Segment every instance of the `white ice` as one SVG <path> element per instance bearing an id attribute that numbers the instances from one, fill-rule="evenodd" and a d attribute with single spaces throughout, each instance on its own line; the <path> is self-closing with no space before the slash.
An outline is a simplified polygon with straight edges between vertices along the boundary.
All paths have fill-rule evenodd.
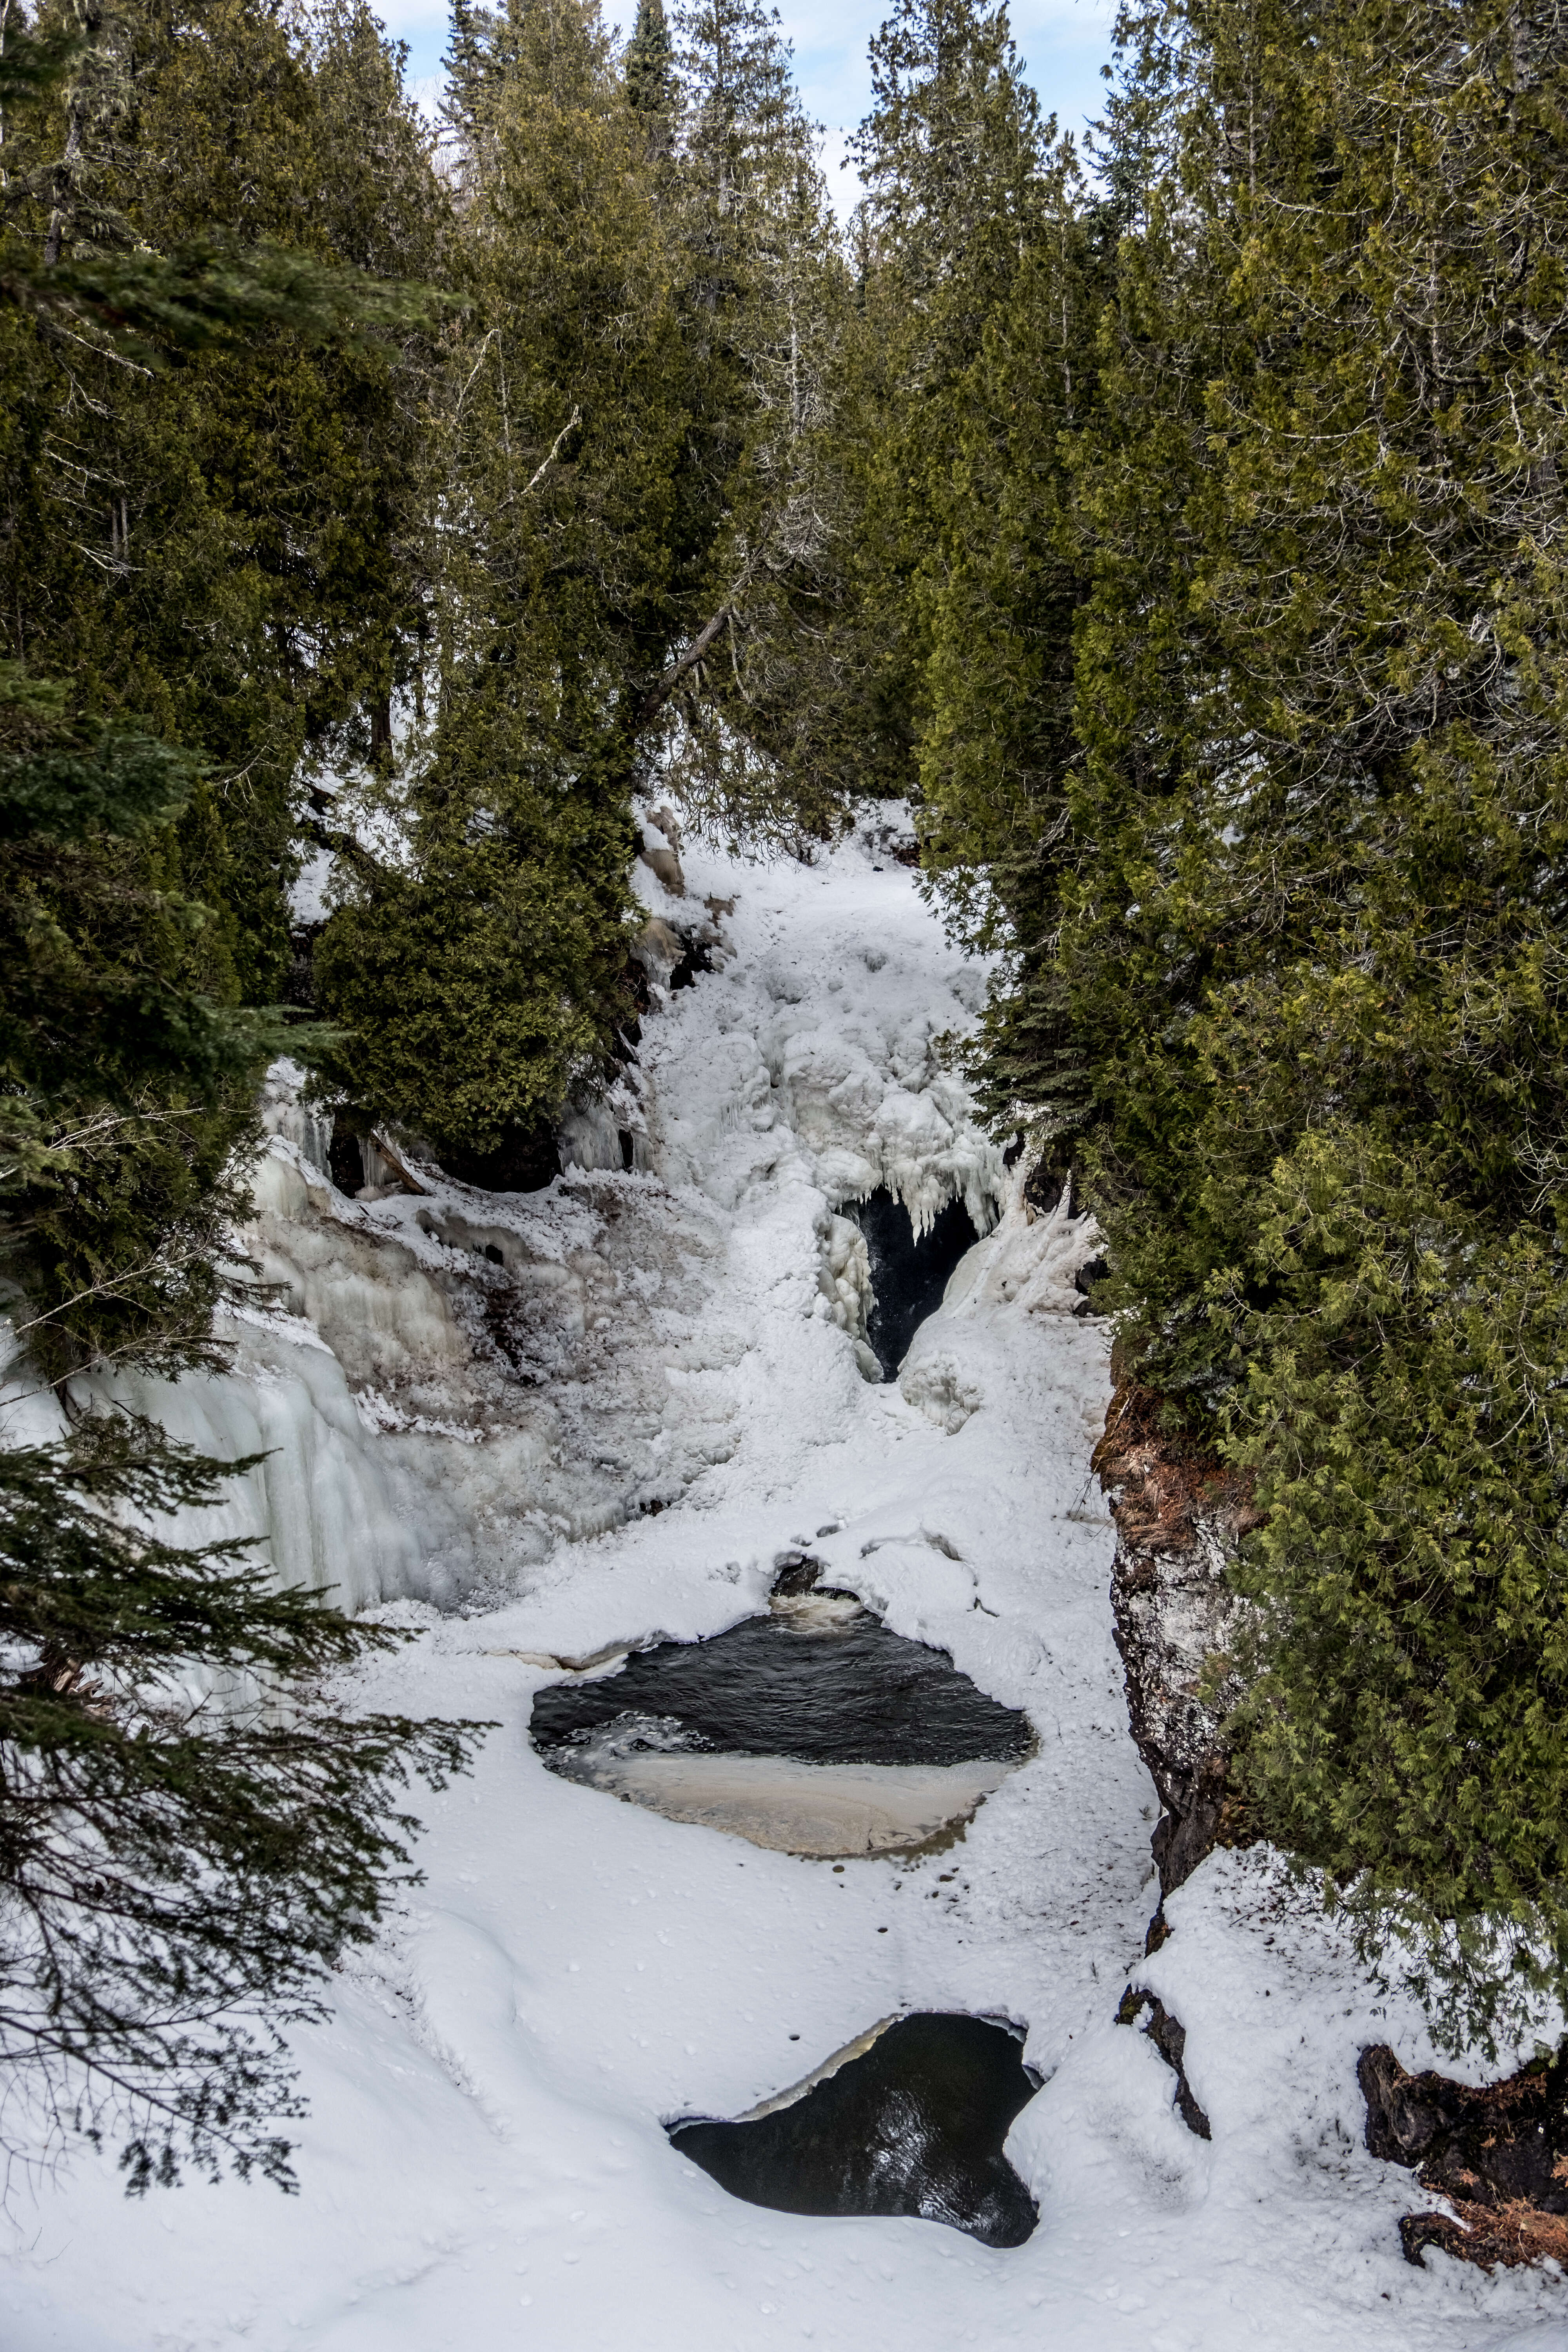
<path id="1" fill-rule="evenodd" d="M 1154 1795 L 1130 1740 L 1106 1593 L 1112 1538 L 1087 1466 L 1108 1393 L 1105 1328 L 1073 1318 L 1070 1276 L 1092 1237 L 1065 1216 L 1032 1222 L 973 1122 L 943 1036 L 973 1021 L 984 975 L 949 949 L 904 869 L 876 863 L 871 835 L 813 868 L 684 855 L 689 889 L 723 901 L 728 958 L 644 1024 L 648 1174 L 600 1171 L 520 1202 L 460 1192 L 352 1204 L 329 1196 L 310 1135 L 281 1102 L 260 1237 L 295 1316 L 249 1325 L 235 1374 L 143 1398 L 215 1439 L 279 1447 L 243 1504 L 283 1572 L 371 1597 L 420 1639 L 357 1679 L 354 1702 L 497 1719 L 474 1779 L 422 1802 L 425 1884 L 337 1983 L 331 2021 L 295 2037 L 310 2115 L 299 2132 L 299 2197 L 229 2183 L 124 2200 L 111 2161 L 81 2148 L 52 2180 L 11 2183 L 0 2313 L 4 2352 L 938 2352 L 1016 2344 L 1065 2352 L 1475 2352 L 1568 2346 L 1568 2295 L 1557 2279 L 1404 2264 L 1394 2222 L 1419 2193 L 1364 2152 L 1353 2063 L 1365 2042 L 1391 2038 L 1409 2066 L 1432 2063 L 1415 2015 L 1380 1999 L 1268 1854 L 1215 1855 L 1171 1904 L 1172 1938 L 1145 1963 Z M 531 1696 L 562 1669 L 649 1636 L 712 1633 L 763 1605 L 778 1552 L 806 1545 L 900 1633 L 942 1644 L 987 1692 L 1030 1713 L 1039 1748 L 985 1801 L 956 1845 L 918 1862 L 805 1860 L 630 1805 L 545 1771 L 526 1738 Z M 787 2089 L 879 2021 L 910 2008 L 953 2008 L 1020 2021 L 1045 2083 L 1008 2144 L 1041 2209 L 1029 2243 L 998 2252 L 930 2221 L 803 2220 L 736 2203 L 669 2147 L 664 2119 L 742 2113 Z M 834 1210 L 884 1180 L 923 1218 L 957 1192 L 994 1232 L 967 1259 L 895 1385 L 863 1379 L 834 1257 Z M 510 1397 L 469 1315 L 487 1244 L 534 1286 L 541 1386 Z M 1187 2069 L 1215 2137 L 1194 2140 L 1173 2110 L 1173 2078 L 1144 2035 L 1111 2021 L 1128 1979 L 1151 1985 L 1188 2026 Z M 437 1613 L 478 1578 L 502 1597 L 482 1614 Z"/>

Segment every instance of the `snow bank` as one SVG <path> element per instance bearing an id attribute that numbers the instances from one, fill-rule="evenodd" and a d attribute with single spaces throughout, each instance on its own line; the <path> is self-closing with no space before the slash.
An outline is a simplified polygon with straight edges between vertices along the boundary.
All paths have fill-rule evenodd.
<path id="1" fill-rule="evenodd" d="M 280 1134 L 258 1219 L 272 1270 L 314 1325 L 247 1325 L 233 1384 L 179 1383 L 184 1410 L 274 1415 L 273 1479 L 293 1480 L 300 1509 L 271 1530 L 282 1573 L 337 1569 L 386 1591 L 455 1590 L 538 1538 L 493 1606 L 445 1616 L 407 1596 L 387 1612 L 419 1633 L 397 1656 L 370 1662 L 354 1702 L 496 1719 L 471 1780 L 421 1802 L 426 1882 L 296 2044 L 311 2114 L 300 2133 L 300 2195 L 193 2187 L 130 2206 L 110 2157 L 11 2194 L 0 2306 L 5 2352 L 432 2352 L 446 2345 L 638 2347 L 638 2352 L 1498 2352 L 1568 2344 L 1561 2281 L 1405 2266 L 1395 2232 L 1413 2185 L 1364 2152 L 1354 2076 L 1363 2040 L 1390 2041 L 1412 2066 L 1427 2062 L 1419 2019 L 1380 1996 L 1268 1854 L 1213 1854 L 1171 1902 L 1169 1943 L 1142 1958 L 1155 1795 L 1129 1738 L 1108 1598 L 1112 1535 L 1088 1474 L 1108 1394 L 1105 1326 L 1070 1312 L 1072 1267 L 1093 1234 L 1065 1213 L 1031 1223 L 971 1125 L 936 1040 L 971 1013 L 980 975 L 953 956 L 911 886 L 863 840 L 816 867 L 732 865 L 682 849 L 683 880 L 696 898 L 732 898 L 729 961 L 687 988 L 644 1026 L 649 1172 L 569 1176 L 538 1197 L 330 1195 L 303 1133 Z M 696 1639 L 763 1607 L 776 1560 L 806 1549 L 893 1626 L 1029 1715 L 1038 1743 L 946 1852 L 833 1866 L 662 1817 L 547 1771 L 526 1736 L 549 1661 L 604 1656 L 641 1640 Z M 879 2021 L 914 2010 L 963 2011 L 1026 2026 L 1044 2086 L 1015 2125 L 1006 2154 L 1041 2201 L 1027 2243 L 995 2251 L 927 2221 L 821 2220 L 761 2210 L 725 2197 L 665 2136 L 667 2119 L 742 2114 L 796 2084 Z M 833 1216 L 869 1176 L 922 1208 L 971 1188 L 994 1228 L 955 1276 L 897 1385 L 865 1381 L 832 1265 Z M 1194 2139 L 1173 2109 L 1173 2078 L 1143 2032 L 1113 2022 L 1123 1985 L 1145 1982 L 1188 2029 L 1184 2062 L 1214 2139 Z"/>

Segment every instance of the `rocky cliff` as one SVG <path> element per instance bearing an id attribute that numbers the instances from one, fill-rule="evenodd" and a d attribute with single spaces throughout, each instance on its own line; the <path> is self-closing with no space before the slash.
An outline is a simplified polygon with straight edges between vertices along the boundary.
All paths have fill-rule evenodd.
<path id="1" fill-rule="evenodd" d="M 1093 1463 L 1118 1528 L 1111 1588 L 1116 1638 L 1124 1666 L 1131 1728 L 1165 1809 L 1151 1841 L 1163 1897 L 1184 1881 L 1213 1845 L 1241 1842 L 1244 1832 L 1220 1727 L 1239 1686 L 1222 1668 L 1248 1606 L 1231 1590 L 1225 1572 L 1242 1536 L 1258 1521 L 1247 1484 L 1159 1427 L 1157 1398 L 1125 1382 L 1117 1390 Z"/>

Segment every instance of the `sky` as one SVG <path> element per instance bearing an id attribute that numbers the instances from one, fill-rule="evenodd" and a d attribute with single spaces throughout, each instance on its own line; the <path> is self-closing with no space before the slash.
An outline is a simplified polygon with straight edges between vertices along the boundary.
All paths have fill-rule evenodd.
<path id="1" fill-rule="evenodd" d="M 840 214 L 847 212 L 857 193 L 854 175 L 844 156 L 844 141 L 868 110 L 869 95 L 866 45 L 888 11 L 887 0 L 778 0 L 784 30 L 794 45 L 798 83 L 807 113 L 825 127 L 824 162 Z M 1077 131 L 1101 109 L 1100 66 L 1108 55 L 1115 0 L 1018 0 L 1013 10 L 1014 37 L 1047 111 L 1056 110 L 1063 129 Z M 447 39 L 447 13 L 440 0 L 384 0 L 380 12 L 391 34 L 409 43 L 408 75 L 425 103 L 433 103 L 439 88 L 439 59 Z M 612 23 L 626 11 L 609 0 L 605 14 Z"/>

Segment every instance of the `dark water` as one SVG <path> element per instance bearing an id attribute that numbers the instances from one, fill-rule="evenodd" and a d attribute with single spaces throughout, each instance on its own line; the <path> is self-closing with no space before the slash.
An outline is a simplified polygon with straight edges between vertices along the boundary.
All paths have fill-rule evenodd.
<path id="1" fill-rule="evenodd" d="M 751 2121 L 688 2123 L 669 2127 L 673 2145 L 737 2198 L 774 2210 L 813 2216 L 915 2216 L 946 2223 L 997 2248 L 1018 2246 L 1033 2233 L 1038 2211 L 1026 2186 L 1002 2153 L 1008 2127 L 1037 2090 L 1013 2032 L 963 2014 L 921 2013 L 897 2021 L 860 2055 L 785 2108 Z"/>
<path id="2" fill-rule="evenodd" d="M 962 1202 L 950 1202 L 923 1237 L 917 1240 L 908 1210 L 885 1187 L 860 1202 L 847 1204 L 842 1213 L 858 1222 L 867 1242 L 874 1298 L 868 1326 L 868 1339 L 887 1378 L 895 1376 L 920 1324 L 940 1306 L 947 1282 L 960 1260 L 979 1237 Z"/>
<path id="3" fill-rule="evenodd" d="M 990 1698 L 955 1667 L 947 1653 L 897 1636 L 868 1612 L 857 1612 L 837 1622 L 803 1622 L 789 1612 L 753 1618 L 702 1643 L 662 1644 L 629 1657 L 623 1670 L 605 1679 L 550 1686 L 535 1697 L 530 1731 L 543 1751 L 592 1736 L 624 1718 L 635 1743 L 638 1718 L 656 1727 L 647 1745 L 737 1755 L 783 1756 L 805 1762 L 928 1765 L 1022 1759 L 1033 1739 L 1026 1716 Z"/>

